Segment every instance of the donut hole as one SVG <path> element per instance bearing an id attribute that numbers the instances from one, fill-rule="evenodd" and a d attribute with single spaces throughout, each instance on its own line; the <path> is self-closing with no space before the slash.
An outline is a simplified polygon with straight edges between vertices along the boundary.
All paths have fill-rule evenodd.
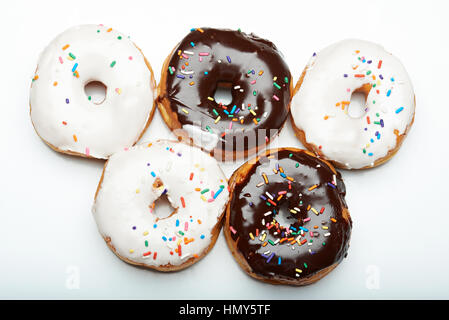
<path id="1" fill-rule="evenodd" d="M 231 82 L 227 82 L 221 81 L 222 82 L 218 82 L 213 97 L 217 104 L 222 104 L 226 106 L 230 104 L 231 104 L 232 100 L 233 100 L 232 93 L 232 84 Z"/>
<path id="2" fill-rule="evenodd" d="M 104 102 L 106 98 L 106 92 L 107 88 L 106 85 L 99 81 L 91 81 L 87 83 L 86 83 L 84 87 L 84 91 L 89 101 L 93 102 L 94 104 L 98 105 Z"/>
<path id="3" fill-rule="evenodd" d="M 364 85 L 354 91 L 351 96 L 350 103 L 348 107 L 348 113 L 349 117 L 356 119 L 358 119 L 362 117 L 366 114 L 367 110 L 366 102 L 367 100 L 368 95 L 371 89 L 371 85 L 369 84 L 364 84 Z"/>
<path id="4" fill-rule="evenodd" d="M 167 196 L 167 193 L 166 193 L 162 195 L 151 205 L 150 206 L 151 211 L 152 209 L 152 214 L 155 215 L 157 220 L 162 220 L 170 217 L 176 213 L 177 213 L 178 208 L 174 208 L 171 204 Z"/>

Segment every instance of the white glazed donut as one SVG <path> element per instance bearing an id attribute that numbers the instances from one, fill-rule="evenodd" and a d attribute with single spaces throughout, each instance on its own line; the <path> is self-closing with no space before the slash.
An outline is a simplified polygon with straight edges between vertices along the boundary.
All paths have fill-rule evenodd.
<path id="1" fill-rule="evenodd" d="M 198 148 L 179 142 L 160 140 L 153 143 L 136 145 L 127 151 L 120 151 L 111 156 L 106 164 L 99 184 L 92 211 L 100 233 L 117 256 L 129 263 L 163 271 L 169 271 L 182 269 L 196 262 L 212 248 L 220 231 L 222 218 L 229 196 L 227 180 L 215 159 Z M 157 214 L 158 205 L 157 201 L 164 193 L 174 210 L 168 217 L 162 217 Z"/>
<path id="2" fill-rule="evenodd" d="M 357 169 L 374 167 L 390 159 L 399 148 L 414 119 L 415 107 L 415 97 L 412 85 L 406 70 L 398 59 L 378 45 L 370 42 L 359 40 L 345 40 L 334 44 L 313 55 L 295 89 L 296 93 L 292 100 L 291 113 L 295 130 L 298 137 L 308 149 L 331 161 L 340 168 Z M 347 113 L 353 92 L 363 92 L 366 98 L 365 114 L 359 118 L 353 118 Z"/>
<path id="3" fill-rule="evenodd" d="M 105 159 L 115 152 L 131 146 L 140 138 L 151 120 L 154 111 L 155 85 L 153 73 L 149 64 L 141 52 L 127 36 L 103 25 L 81 25 L 67 30 L 54 39 L 41 54 L 31 88 L 30 97 L 31 119 L 37 133 L 48 145 L 57 151 L 80 156 Z M 105 100 L 98 105 L 88 98 L 84 90 L 86 85 L 94 81 L 99 81 L 106 86 Z"/>

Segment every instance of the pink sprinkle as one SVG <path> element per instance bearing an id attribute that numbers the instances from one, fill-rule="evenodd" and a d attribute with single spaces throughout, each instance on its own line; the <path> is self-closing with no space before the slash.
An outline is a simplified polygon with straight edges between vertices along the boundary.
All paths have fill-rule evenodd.
<path id="1" fill-rule="evenodd" d="M 172 66 L 171 68 L 174 73 L 176 70 L 173 66 Z"/>
<path id="2" fill-rule="evenodd" d="M 188 222 L 185 222 L 184 231 L 188 231 Z"/>
<path id="3" fill-rule="evenodd" d="M 304 219 L 303 218 L 303 222 L 306 222 L 311 220 L 311 218 L 309 217 Z"/>
<path id="4" fill-rule="evenodd" d="M 199 56 L 209 56 L 209 53 L 207 52 L 201 52 L 200 51 Z"/>
<path id="5" fill-rule="evenodd" d="M 211 198 L 207 200 L 209 203 L 215 201 L 213 200 L 215 199 Z"/>
<path id="6" fill-rule="evenodd" d="M 59 61 L 62 65 L 63 64 L 63 60 L 61 56 L 59 57 Z"/>
<path id="7" fill-rule="evenodd" d="M 350 88 L 347 88 L 347 92 L 350 92 L 351 91 Z"/>
<path id="8" fill-rule="evenodd" d="M 314 235 L 312 231 L 309 232 L 309 233 L 312 238 Z"/>
<path id="9" fill-rule="evenodd" d="M 280 191 L 279 190 L 278 195 L 282 195 L 287 193 L 287 191 Z"/>
<path id="10" fill-rule="evenodd" d="M 199 57 L 199 61 L 202 62 L 203 60 L 203 58 L 201 57 Z"/>
<path id="11" fill-rule="evenodd" d="M 251 82 L 252 85 L 256 83 L 256 80 L 254 80 L 252 81 Z"/>
<path id="12" fill-rule="evenodd" d="M 273 98 L 277 101 L 279 101 L 279 97 L 278 97 L 275 95 L 273 95 Z"/>
<path id="13" fill-rule="evenodd" d="M 131 56 L 129 56 L 129 60 L 132 60 L 134 58 Z"/>
<path id="14" fill-rule="evenodd" d="M 90 149 L 87 147 L 86 146 L 85 152 L 86 156 L 89 156 L 90 154 Z"/>
<path id="15" fill-rule="evenodd" d="M 231 122 L 233 121 L 229 122 L 229 130 L 233 129 L 232 128 L 233 122 Z"/>
<path id="16" fill-rule="evenodd" d="M 189 59 L 189 58 L 186 54 L 182 53 L 182 55 L 185 59 Z"/>
<path id="17" fill-rule="evenodd" d="M 128 151 L 129 149 L 130 148 L 126 147 L 125 146 L 124 151 Z"/>
<path id="18" fill-rule="evenodd" d="M 236 230 L 231 226 L 229 227 L 232 233 L 235 234 L 236 234 Z"/>

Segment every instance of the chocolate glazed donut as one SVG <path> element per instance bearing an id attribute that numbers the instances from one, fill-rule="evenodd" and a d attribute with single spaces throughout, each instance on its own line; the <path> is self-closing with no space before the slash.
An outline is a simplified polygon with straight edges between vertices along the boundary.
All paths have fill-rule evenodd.
<path id="1" fill-rule="evenodd" d="M 190 139 L 222 161 L 245 157 L 264 148 L 278 133 L 288 116 L 292 89 L 292 78 L 288 67 L 274 44 L 257 36 L 237 31 L 206 28 L 197 28 L 192 30 L 175 48 L 165 61 L 159 86 L 158 106 L 163 118 L 168 126 L 180 139 Z M 214 96 L 218 88 L 227 88 L 231 91 L 232 101 L 226 105 L 216 102 Z"/>
<path id="2" fill-rule="evenodd" d="M 349 245 L 352 223 L 344 197 L 346 192 L 344 183 L 339 173 L 327 162 L 319 159 L 309 151 L 290 148 L 268 150 L 261 156 L 246 163 L 236 170 L 230 179 L 231 197 L 227 207 L 224 231 L 228 245 L 234 257 L 241 267 L 251 276 L 259 280 L 275 284 L 307 285 L 317 281 L 334 269 L 346 256 Z"/>

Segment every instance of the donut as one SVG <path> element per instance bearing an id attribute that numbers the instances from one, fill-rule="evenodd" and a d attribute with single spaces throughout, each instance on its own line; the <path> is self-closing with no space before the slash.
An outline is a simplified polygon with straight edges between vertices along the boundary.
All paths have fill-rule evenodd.
<path id="1" fill-rule="evenodd" d="M 165 60 L 158 89 L 158 107 L 166 124 L 179 139 L 186 139 L 208 151 L 221 161 L 240 159 L 264 148 L 279 132 L 287 118 L 290 106 L 290 99 L 293 86 L 291 74 L 279 51 L 274 44 L 253 34 L 248 34 L 238 31 L 208 28 L 197 28 L 192 30 L 173 50 Z M 232 95 L 232 100 L 228 104 L 216 100 L 215 95 L 220 88 Z"/>
<path id="2" fill-rule="evenodd" d="M 367 41 L 348 39 L 331 45 L 312 56 L 295 87 L 291 110 L 292 121 L 296 136 L 307 149 L 330 161 L 337 167 L 347 169 L 362 169 L 375 167 L 387 161 L 398 151 L 414 120 L 415 108 L 415 96 L 410 78 L 400 61 L 381 46 Z M 351 98 L 355 92 L 365 97 L 365 106 L 361 116 L 351 116 L 349 109 Z"/>
<path id="3" fill-rule="evenodd" d="M 172 271 L 184 269 L 200 260 L 214 245 L 221 229 L 224 212 L 229 195 L 228 186 L 226 179 L 216 160 L 196 147 L 180 142 L 159 140 L 153 143 L 139 144 L 126 150 L 119 151 L 111 156 L 106 163 L 96 193 L 92 211 L 100 233 L 109 247 L 120 259 L 134 265 L 161 271 Z M 171 205 L 172 212 L 165 216 L 158 213 L 159 200 L 165 197 Z"/>
<path id="4" fill-rule="evenodd" d="M 328 161 L 321 160 L 309 151 L 292 148 L 269 149 L 256 158 L 245 163 L 233 173 L 229 181 L 230 197 L 226 210 L 224 232 L 227 243 L 235 259 L 243 270 L 253 278 L 273 284 L 306 285 L 316 282 L 335 268 L 347 254 L 352 226 L 352 221 L 344 198 L 346 193 L 345 186 L 341 176 Z"/>
<path id="5" fill-rule="evenodd" d="M 39 59 L 35 75 L 32 81 L 30 95 L 30 112 L 32 123 L 37 133 L 46 144 L 56 151 L 72 155 L 93 158 L 106 159 L 114 152 L 130 147 L 136 143 L 149 125 L 155 111 L 156 85 L 151 67 L 140 50 L 128 37 L 117 31 L 102 25 L 81 25 L 69 29 L 57 36 L 45 49 Z M 85 87 L 94 82 L 103 84 L 106 92 L 104 100 L 95 102 L 85 94 Z"/>

